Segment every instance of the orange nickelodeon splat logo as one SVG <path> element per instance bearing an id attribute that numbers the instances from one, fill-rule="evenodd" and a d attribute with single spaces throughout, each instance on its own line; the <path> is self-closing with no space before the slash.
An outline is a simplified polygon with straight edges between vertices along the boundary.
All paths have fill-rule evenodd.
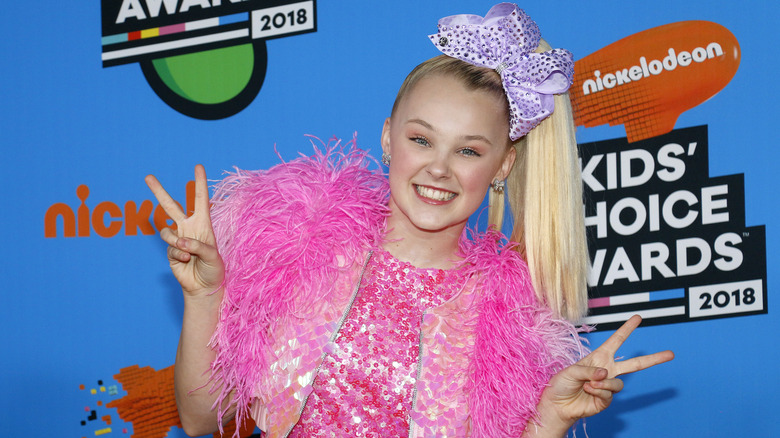
<path id="1" fill-rule="evenodd" d="M 628 141 L 633 142 L 661 135 L 671 131 L 681 113 L 707 100 L 725 87 L 736 73 L 740 60 L 740 48 L 734 35 L 720 24 L 704 21 L 683 21 L 653 28 L 622 39 L 576 62 L 574 80 L 571 92 L 576 124 L 589 127 L 605 124 L 625 126 Z"/>
<path id="2" fill-rule="evenodd" d="M 171 427 L 181 427 L 175 399 L 174 386 L 174 367 L 170 366 L 159 371 L 147 366 L 142 368 L 137 365 L 133 365 L 122 369 L 114 377 L 121 385 L 128 395 L 107 404 L 106 408 L 116 408 L 119 416 L 122 420 L 133 423 L 133 431 L 132 438 L 166 438 Z M 233 437 L 236 427 L 235 421 L 231 420 L 224 426 L 224 435 L 217 432 L 212 434 L 214 438 L 227 437 Z M 245 421 L 239 433 L 242 438 L 249 437 L 254 432 L 255 422 L 250 418 Z"/>
<path id="3" fill-rule="evenodd" d="M 48 208 L 44 217 L 44 237 L 49 238 L 58 237 L 58 220 L 62 221 L 62 237 L 90 237 L 92 230 L 100 237 L 108 238 L 113 237 L 120 233 L 124 224 L 124 234 L 130 236 L 138 235 L 139 229 L 142 235 L 152 235 L 166 227 L 176 228 L 176 223 L 170 223 L 171 220 L 159 204 L 155 207 L 151 200 L 144 200 L 139 206 L 133 201 L 126 201 L 123 208 L 113 202 L 107 201 L 100 202 L 90 209 L 86 202 L 91 192 L 88 186 L 82 184 L 76 188 L 76 195 L 81 202 L 75 212 L 70 205 L 63 203 L 55 203 Z M 190 214 L 194 209 L 195 181 L 188 181 L 186 185 L 186 211 Z"/>

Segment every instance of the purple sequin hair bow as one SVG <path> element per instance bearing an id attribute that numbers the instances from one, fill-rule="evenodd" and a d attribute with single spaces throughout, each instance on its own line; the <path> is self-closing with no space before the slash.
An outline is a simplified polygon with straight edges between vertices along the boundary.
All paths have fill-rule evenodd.
<path id="1" fill-rule="evenodd" d="M 541 53 L 535 53 L 541 38 L 539 29 L 535 22 L 516 5 L 509 3 L 501 3 L 492 7 L 484 18 L 476 15 L 464 14 L 445 17 L 438 21 L 438 34 L 428 36 L 437 48 L 444 54 L 478 66 L 491 68 L 499 72 L 510 106 L 510 138 L 514 141 L 525 135 L 554 111 L 554 94 L 566 93 L 572 82 L 574 66 L 572 53 L 563 49 L 555 49 Z"/>

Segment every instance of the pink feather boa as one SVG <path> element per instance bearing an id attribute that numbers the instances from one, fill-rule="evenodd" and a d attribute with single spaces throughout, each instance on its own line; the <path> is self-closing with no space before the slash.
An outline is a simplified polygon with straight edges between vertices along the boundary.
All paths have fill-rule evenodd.
<path id="1" fill-rule="evenodd" d="M 492 229 L 485 233 L 473 235 L 471 239 L 461 239 L 461 249 L 466 256 L 465 263 L 479 279 L 476 288 L 482 292 L 476 328 L 476 342 L 469 373 L 471 378 L 466 387 L 473 426 L 473 437 L 520 437 L 530 419 L 537 417 L 536 407 L 542 392 L 553 375 L 587 354 L 577 330 L 570 322 L 555 317 L 549 307 L 538 304 L 526 262 L 514 248 L 517 244 L 505 240 L 501 234 Z"/>
<path id="2" fill-rule="evenodd" d="M 211 390 L 219 393 L 215 405 L 221 419 L 232 391 L 231 405 L 237 407 L 236 420 L 240 425 L 247 416 L 257 388 L 262 388 L 271 359 L 268 355 L 273 341 L 269 336 L 286 314 L 305 315 L 310 309 L 299 304 L 327 301 L 330 288 L 341 271 L 347 269 L 369 249 L 382 242 L 389 194 L 386 178 L 378 171 L 368 169 L 377 163 L 364 152 L 354 148 L 354 139 L 345 146 L 338 144 L 328 145 L 324 153 L 316 148 L 313 157 L 302 156 L 264 171 L 237 170 L 218 184 L 213 199 L 212 217 L 219 247 L 226 267 L 225 294 L 220 313 L 220 321 L 210 343 L 217 353 L 211 371 Z M 498 232 L 491 231 L 461 239 L 465 267 L 479 277 L 478 287 L 482 292 L 476 332 L 476 344 L 469 370 L 470 379 L 466 389 L 475 437 L 508 437 L 521 435 L 527 421 L 535 415 L 539 396 L 552 375 L 586 354 L 576 330 L 570 323 L 555 318 L 550 310 L 536 301 L 526 264 Z"/>
<path id="3" fill-rule="evenodd" d="M 220 391 L 215 405 L 221 418 L 232 390 L 232 405 L 237 406 L 236 421 L 240 424 L 245 418 L 254 397 L 255 388 L 262 387 L 265 372 L 268 368 L 272 340 L 269 335 L 283 315 L 304 314 L 309 310 L 299 303 L 315 303 L 325 299 L 340 270 L 351 268 L 343 262 L 355 260 L 374 243 L 381 241 L 387 209 L 388 189 L 386 179 L 379 171 L 368 168 L 377 163 L 364 152 L 355 148 L 354 139 L 344 148 L 337 142 L 327 145 L 325 154 L 315 147 L 315 154 L 277 165 L 266 171 L 235 171 L 218 184 L 213 198 L 212 218 L 219 249 L 226 268 L 225 293 L 221 307 L 219 323 L 210 344 L 216 351 L 216 358 L 212 364 L 211 391 Z"/>

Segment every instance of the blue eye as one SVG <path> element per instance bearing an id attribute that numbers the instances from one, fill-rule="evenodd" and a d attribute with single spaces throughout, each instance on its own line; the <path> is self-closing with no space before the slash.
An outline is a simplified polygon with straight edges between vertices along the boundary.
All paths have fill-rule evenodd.
<path id="1" fill-rule="evenodd" d="M 429 146 L 429 143 L 427 138 L 420 136 L 415 136 L 417 137 L 412 137 L 411 140 L 420 145 L 425 146 Z"/>
<path id="2" fill-rule="evenodd" d="M 467 156 L 473 156 L 477 157 L 481 156 L 476 150 L 469 148 L 465 148 L 460 150 L 460 153 Z"/>

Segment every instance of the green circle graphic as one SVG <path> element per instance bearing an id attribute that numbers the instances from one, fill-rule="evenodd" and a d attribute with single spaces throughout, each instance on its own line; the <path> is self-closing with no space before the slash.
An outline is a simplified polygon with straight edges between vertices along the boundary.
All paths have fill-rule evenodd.
<path id="1" fill-rule="evenodd" d="M 139 61 L 142 71 L 147 81 L 156 94 L 169 106 L 184 115 L 205 120 L 214 120 L 226 118 L 236 114 L 248 106 L 258 94 L 262 86 L 267 68 L 267 51 L 264 40 L 256 40 L 249 43 L 215 48 L 196 52 Z"/>
<path id="2" fill-rule="evenodd" d="M 155 71 L 167 87 L 180 96 L 190 101 L 202 104 L 216 104 L 226 102 L 238 96 L 246 87 L 253 73 L 254 61 L 254 51 L 251 43 L 152 60 Z"/>

